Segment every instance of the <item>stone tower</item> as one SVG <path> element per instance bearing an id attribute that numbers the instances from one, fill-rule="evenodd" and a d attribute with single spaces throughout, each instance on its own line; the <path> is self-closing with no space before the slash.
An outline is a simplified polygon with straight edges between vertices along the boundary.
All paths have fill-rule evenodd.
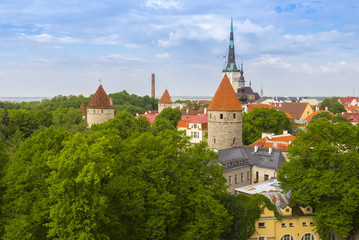
<path id="1" fill-rule="evenodd" d="M 172 102 L 171 98 L 167 89 L 166 89 L 158 103 L 158 112 L 160 113 L 163 109 L 168 107 L 172 107 Z"/>
<path id="2" fill-rule="evenodd" d="M 241 74 L 242 73 L 240 69 L 238 68 L 237 67 L 235 59 L 234 39 L 233 34 L 233 22 L 231 18 L 231 24 L 230 39 L 229 44 L 228 57 L 226 66 L 222 72 L 222 77 L 227 76 L 235 92 L 236 92 L 239 87 Z"/>
<path id="3" fill-rule="evenodd" d="M 94 124 L 100 124 L 109 120 L 110 119 L 114 118 L 114 108 L 115 108 L 107 94 L 103 88 L 101 83 L 96 92 L 92 98 L 87 106 L 87 122 L 89 127 L 90 127 Z"/>
<path id="4" fill-rule="evenodd" d="M 233 147 L 238 147 L 242 145 L 242 111 L 243 109 L 237 97 L 227 76 L 225 75 L 222 80 L 208 108 L 208 142 L 209 148 L 218 150 L 225 149 Z"/>

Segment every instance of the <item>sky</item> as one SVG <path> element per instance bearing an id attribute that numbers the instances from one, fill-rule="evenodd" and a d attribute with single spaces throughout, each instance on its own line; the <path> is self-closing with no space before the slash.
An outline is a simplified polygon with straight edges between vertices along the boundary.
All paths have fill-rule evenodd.
<path id="1" fill-rule="evenodd" d="M 254 91 L 260 92 L 262 87 L 265 96 L 359 96 L 359 2 L 355 0 L 332 1 L 242 0 L 205 0 L 62 0 L 1 0 L 0 8 L 0 97 L 52 97 L 58 95 L 81 95 L 88 96 L 94 93 L 101 82 L 108 94 L 125 90 L 129 93 L 142 96 L 151 94 L 151 74 L 156 73 L 156 96 L 161 96 L 166 88 L 172 96 L 213 96 L 222 78 L 222 71 L 226 60 L 225 56 L 228 50 L 231 18 L 233 18 L 234 38 L 237 65 L 243 63 L 246 86 L 251 82 Z"/>

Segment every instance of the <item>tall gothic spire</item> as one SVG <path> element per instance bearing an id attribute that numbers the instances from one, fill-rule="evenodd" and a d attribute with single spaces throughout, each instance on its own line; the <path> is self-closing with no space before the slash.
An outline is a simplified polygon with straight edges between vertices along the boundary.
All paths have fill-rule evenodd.
<path id="1" fill-rule="evenodd" d="M 224 71 L 240 71 L 237 68 L 235 60 L 234 40 L 233 33 L 233 20 L 231 17 L 231 29 L 230 36 L 229 47 L 228 56 L 227 65 Z"/>

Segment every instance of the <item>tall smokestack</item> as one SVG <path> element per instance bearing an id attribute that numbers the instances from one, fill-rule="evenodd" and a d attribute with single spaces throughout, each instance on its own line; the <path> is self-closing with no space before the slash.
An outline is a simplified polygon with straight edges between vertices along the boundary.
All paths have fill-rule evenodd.
<path id="1" fill-rule="evenodd" d="M 152 86 L 151 93 L 151 97 L 154 97 L 155 99 L 155 75 L 156 74 L 152 73 Z"/>

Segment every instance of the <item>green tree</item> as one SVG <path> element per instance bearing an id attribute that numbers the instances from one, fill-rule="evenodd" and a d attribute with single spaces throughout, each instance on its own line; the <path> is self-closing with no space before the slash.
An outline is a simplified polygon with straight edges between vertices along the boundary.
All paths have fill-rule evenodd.
<path id="1" fill-rule="evenodd" d="M 311 123 L 312 123 L 316 121 L 321 118 L 324 118 L 334 123 L 343 122 L 347 122 L 345 123 L 351 124 L 350 121 L 339 114 L 338 114 L 334 116 L 328 112 L 321 112 L 315 115 L 314 115 L 310 122 Z"/>
<path id="2" fill-rule="evenodd" d="M 13 135 L 17 130 L 21 131 L 24 135 L 25 138 L 29 137 L 33 132 L 33 131 L 37 129 L 39 125 L 35 116 L 33 112 L 31 111 L 20 109 L 22 110 L 12 110 L 10 113 L 9 131 L 9 135 Z"/>
<path id="3" fill-rule="evenodd" d="M 160 114 L 158 114 L 155 121 L 159 119 L 165 119 L 169 121 L 176 129 L 178 124 L 178 123 L 181 118 L 182 114 L 180 110 L 177 108 L 166 108 L 162 110 Z"/>
<path id="4" fill-rule="evenodd" d="M 35 136 L 29 138 L 20 144 L 19 149 L 12 160 L 2 181 L 7 184 L 7 188 L 3 198 L 2 211 L 2 221 L 4 228 L 4 232 L 3 239 L 47 239 L 47 229 L 46 225 L 49 221 L 49 211 L 51 204 L 49 199 L 47 178 L 49 177 L 50 171 L 48 164 L 49 159 L 53 158 L 58 155 L 62 147 L 62 142 L 68 138 L 69 134 L 63 130 L 50 128 Z"/>
<path id="5" fill-rule="evenodd" d="M 328 98 L 324 99 L 320 105 L 320 110 L 326 110 L 326 108 L 331 112 L 334 114 L 337 114 L 342 112 L 346 112 L 346 110 L 344 106 L 338 101 L 338 97 L 331 97 L 333 98 Z"/>
<path id="6" fill-rule="evenodd" d="M 4 111 L 2 116 L 1 123 L 2 124 L 6 126 L 9 126 L 10 120 L 10 118 L 8 110 L 5 104 L 4 109 Z"/>
<path id="7" fill-rule="evenodd" d="M 254 108 L 251 112 L 247 113 L 243 113 L 243 144 L 248 145 L 260 139 L 263 132 L 266 132 L 278 134 L 282 134 L 283 130 L 288 130 L 290 133 L 292 130 L 290 119 L 282 112 L 274 109 L 260 108 Z"/>
<path id="8" fill-rule="evenodd" d="M 306 132 L 299 132 L 289 151 L 289 157 L 290 161 L 282 165 L 278 177 L 281 182 L 281 187 L 286 191 L 291 191 L 292 196 L 291 199 L 294 205 L 309 204 L 315 209 L 314 218 L 317 230 L 322 239 L 327 238 L 329 231 L 333 231 L 345 238 L 349 236 L 353 231 L 359 231 L 359 155 L 358 151 L 359 143 L 359 127 L 343 123 L 333 124 L 323 117 L 308 126 Z"/>

